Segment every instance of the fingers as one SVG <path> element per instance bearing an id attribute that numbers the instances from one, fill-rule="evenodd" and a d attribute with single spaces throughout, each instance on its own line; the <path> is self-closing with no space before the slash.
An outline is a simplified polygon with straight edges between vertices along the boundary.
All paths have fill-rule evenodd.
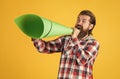
<path id="1" fill-rule="evenodd" d="M 76 28 L 73 28 L 74 31 L 73 32 L 72 37 L 74 38 L 78 37 L 78 36 L 80 32 L 80 30 Z"/>
<path id="2" fill-rule="evenodd" d="M 32 38 L 31 37 L 31 41 L 34 41 L 36 39 Z"/>

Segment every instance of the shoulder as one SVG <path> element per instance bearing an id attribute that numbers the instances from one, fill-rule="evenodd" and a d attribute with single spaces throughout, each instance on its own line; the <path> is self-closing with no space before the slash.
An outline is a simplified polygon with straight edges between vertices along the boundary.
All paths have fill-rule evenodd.
<path id="1" fill-rule="evenodd" d="M 98 41 L 99 40 L 96 40 L 93 36 L 89 36 L 86 40 L 87 44 L 90 45 L 88 44 L 98 45 L 99 46 L 100 45 Z"/>

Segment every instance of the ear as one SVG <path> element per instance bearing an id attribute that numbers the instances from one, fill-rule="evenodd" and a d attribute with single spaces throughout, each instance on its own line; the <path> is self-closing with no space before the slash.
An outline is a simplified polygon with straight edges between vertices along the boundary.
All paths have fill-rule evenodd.
<path id="1" fill-rule="evenodd" d="M 93 27 L 93 24 L 90 24 L 89 29 L 90 31 Z"/>

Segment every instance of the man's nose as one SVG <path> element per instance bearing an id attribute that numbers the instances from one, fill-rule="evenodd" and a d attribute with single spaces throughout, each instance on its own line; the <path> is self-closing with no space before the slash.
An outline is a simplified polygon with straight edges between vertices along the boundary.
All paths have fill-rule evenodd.
<path id="1" fill-rule="evenodd" d="M 78 25 L 82 25 L 82 24 L 81 20 L 78 24 Z"/>
<path id="2" fill-rule="evenodd" d="M 82 23 L 77 23 L 77 26 L 82 26 Z"/>

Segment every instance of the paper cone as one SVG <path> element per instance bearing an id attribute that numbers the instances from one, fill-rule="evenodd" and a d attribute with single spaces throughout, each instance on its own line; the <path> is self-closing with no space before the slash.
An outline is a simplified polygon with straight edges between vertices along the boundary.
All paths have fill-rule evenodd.
<path id="1" fill-rule="evenodd" d="M 67 34 L 71 34 L 73 30 L 72 29 L 65 26 L 52 21 L 44 18 L 42 17 L 36 16 L 38 15 L 30 14 L 25 14 L 27 15 L 23 15 L 15 19 L 15 22 L 18 26 L 24 33 L 30 37 L 35 38 L 43 38 L 52 36 L 61 35 Z"/>

